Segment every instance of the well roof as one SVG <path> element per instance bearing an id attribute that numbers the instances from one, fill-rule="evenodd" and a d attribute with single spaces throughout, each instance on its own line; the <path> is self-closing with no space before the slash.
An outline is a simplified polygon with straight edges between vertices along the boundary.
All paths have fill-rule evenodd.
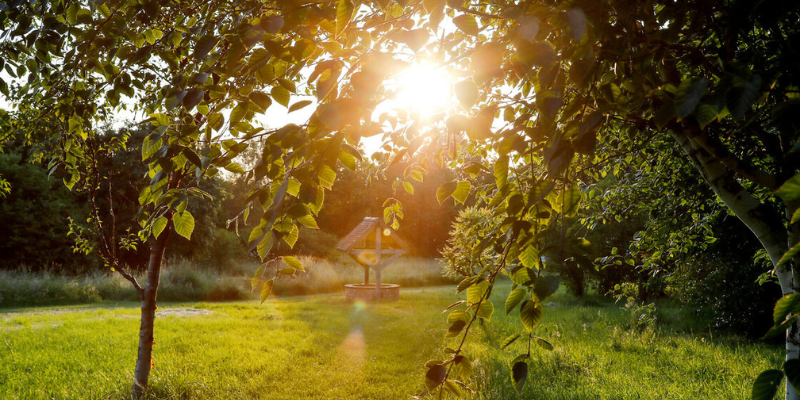
<path id="1" fill-rule="evenodd" d="M 363 239 L 378 226 L 385 227 L 380 218 L 372 217 L 365 217 L 363 221 L 350 232 L 347 236 L 340 240 L 336 247 L 337 249 L 345 252 L 353 249 L 358 242 Z M 407 245 L 397 236 L 393 230 L 391 230 L 391 235 L 399 247 L 407 250 Z"/>

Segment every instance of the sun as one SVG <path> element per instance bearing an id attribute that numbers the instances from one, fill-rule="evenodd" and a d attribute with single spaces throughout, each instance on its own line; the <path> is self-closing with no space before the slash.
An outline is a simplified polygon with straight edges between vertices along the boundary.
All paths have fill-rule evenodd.
<path id="1" fill-rule="evenodd" d="M 423 114 L 430 114 L 443 111 L 453 104 L 452 87 L 452 76 L 442 68 L 438 68 L 430 62 L 414 63 L 397 76 L 395 84 L 396 90 L 396 106 Z"/>

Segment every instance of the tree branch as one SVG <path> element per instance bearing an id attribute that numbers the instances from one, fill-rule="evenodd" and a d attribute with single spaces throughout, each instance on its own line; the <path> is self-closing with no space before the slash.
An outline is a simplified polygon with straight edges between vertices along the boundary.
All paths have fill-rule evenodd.
<path id="1" fill-rule="evenodd" d="M 778 187 L 778 181 L 777 177 L 744 161 L 733 154 L 715 137 L 710 136 L 707 132 L 684 124 L 684 131 L 686 131 L 691 141 L 702 147 L 708 154 L 721 162 L 725 167 L 738 175 L 755 183 L 775 191 Z"/>
<path id="2" fill-rule="evenodd" d="M 773 264 L 776 265 L 788 249 L 788 232 L 784 226 L 782 216 L 767 204 L 761 202 L 745 189 L 741 185 L 736 179 L 733 171 L 702 147 L 694 138 L 699 136 L 699 128 L 686 127 L 683 129 L 679 126 L 672 125 L 670 132 L 717 195 L 726 205 L 755 235 L 767 251 Z M 789 265 L 785 264 L 776 268 L 783 294 L 793 293 L 791 270 Z M 697 131 L 689 133 L 685 132 L 693 129 Z"/>
<path id="3" fill-rule="evenodd" d="M 135 277 L 134 277 L 127 272 L 120 266 L 117 264 L 113 269 L 117 272 L 132 284 L 139 294 L 140 298 L 143 298 L 144 294 L 144 290 L 138 282 Z"/>

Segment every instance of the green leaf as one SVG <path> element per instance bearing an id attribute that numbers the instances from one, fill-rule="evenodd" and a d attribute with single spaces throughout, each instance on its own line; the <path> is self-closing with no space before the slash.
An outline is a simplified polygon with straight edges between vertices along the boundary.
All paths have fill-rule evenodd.
<path id="1" fill-rule="evenodd" d="M 782 184 L 781 187 L 774 193 L 786 201 L 792 201 L 800 198 L 800 173 L 792 177 Z"/>
<path id="2" fill-rule="evenodd" d="M 800 208 L 798 208 L 793 214 L 790 223 L 794 223 L 800 220 Z"/>
<path id="3" fill-rule="evenodd" d="M 152 229 L 153 234 L 157 239 L 166 227 L 168 222 L 167 218 L 162 216 L 157 219 L 153 222 Z"/>
<path id="4" fill-rule="evenodd" d="M 437 387 L 443 383 L 447 374 L 447 369 L 444 365 L 440 364 L 429 365 L 425 377 L 425 386 L 429 391 L 433 391 Z"/>
<path id="5" fill-rule="evenodd" d="M 539 254 L 537 248 L 533 244 L 529 244 L 518 256 L 520 263 L 526 268 L 537 268 L 539 261 Z"/>
<path id="6" fill-rule="evenodd" d="M 654 113 L 653 121 L 655 122 L 658 129 L 663 129 L 675 116 L 675 109 L 674 104 L 671 99 L 667 99 Z"/>
<path id="7" fill-rule="evenodd" d="M 464 279 L 458 284 L 456 289 L 456 293 L 459 293 L 464 290 L 471 286 L 474 282 L 476 278 L 476 276 L 472 276 L 474 277 L 468 277 Z"/>
<path id="8" fill-rule="evenodd" d="M 484 300 L 490 287 L 490 283 L 486 279 L 472 285 L 467 288 L 467 301 L 471 304 L 476 304 Z"/>
<path id="9" fill-rule="evenodd" d="M 688 116 L 693 112 L 694 112 L 701 99 L 706 93 L 709 81 L 704 78 L 699 79 L 688 79 L 683 81 L 678 88 L 674 102 L 675 110 L 679 120 Z"/>
<path id="10" fill-rule="evenodd" d="M 582 9 L 578 8 L 574 8 L 567 12 L 567 21 L 569 25 L 572 34 L 572 38 L 575 42 L 579 42 L 582 38 L 585 32 L 586 28 L 586 18 L 584 13 Z"/>
<path id="11" fill-rule="evenodd" d="M 173 225 L 175 229 L 176 233 L 190 240 L 193 231 L 195 227 L 195 221 L 193 216 L 189 211 L 185 211 L 181 213 L 175 213 L 173 216 Z"/>
<path id="12" fill-rule="evenodd" d="M 507 347 L 516 341 L 521 335 L 519 334 L 512 334 L 503 341 L 499 349 L 503 349 Z"/>
<path id="13" fill-rule="evenodd" d="M 247 102 L 241 102 L 231 111 L 230 118 L 230 124 L 233 125 L 241 121 L 246 115 L 248 110 L 247 106 Z"/>
<path id="14" fill-rule="evenodd" d="M 457 320 L 449 327 L 447 332 L 445 336 L 445 338 L 452 338 L 457 337 L 466 325 L 466 322 L 462 320 Z"/>
<path id="15" fill-rule="evenodd" d="M 74 25 L 73 26 L 77 24 L 77 18 L 78 12 L 80 9 L 79 3 L 72 3 L 66 10 L 65 15 L 66 13 L 66 19 L 70 25 Z"/>
<path id="16" fill-rule="evenodd" d="M 338 36 L 349 24 L 355 10 L 353 3 L 349 0 L 337 0 L 336 15 L 336 36 Z"/>
<path id="17" fill-rule="evenodd" d="M 224 167 L 227 171 L 238 174 L 241 174 L 245 172 L 243 168 L 239 165 L 235 163 L 230 163 Z"/>
<path id="18" fill-rule="evenodd" d="M 751 400 L 770 400 L 774 398 L 777 392 L 784 375 L 783 371 L 779 370 L 771 369 L 762 372 L 756 379 L 753 384 L 751 395 Z"/>
<path id="19" fill-rule="evenodd" d="M 753 75 L 751 79 L 747 80 L 743 79 L 738 79 L 734 80 L 734 87 L 727 93 L 727 107 L 734 119 L 741 119 L 754 101 L 758 98 L 761 87 L 762 80 L 759 75 Z"/>
<path id="20" fill-rule="evenodd" d="M 800 294 L 792 293 L 784 296 L 777 301 L 773 313 L 773 317 L 775 325 L 782 323 L 788 315 L 798 313 L 800 312 Z"/>
<path id="21" fill-rule="evenodd" d="M 455 310 L 448 315 L 447 319 L 447 323 L 453 323 L 460 320 L 466 322 L 470 321 L 470 314 L 467 312 L 463 310 Z"/>
<path id="22" fill-rule="evenodd" d="M 695 111 L 695 117 L 700 125 L 702 130 L 709 124 L 718 118 L 725 104 L 720 105 L 712 101 L 700 103 L 697 107 Z"/>
<path id="23" fill-rule="evenodd" d="M 194 50 L 193 56 L 195 60 L 201 60 L 206 57 L 206 56 L 217 43 L 217 38 L 211 34 L 207 34 L 198 40 Z"/>
<path id="24" fill-rule="evenodd" d="M 526 300 L 522 305 L 520 312 L 520 317 L 524 327 L 530 332 L 540 323 L 543 315 L 543 309 L 540 303 L 535 302 L 531 300 Z"/>
<path id="25" fill-rule="evenodd" d="M 223 127 L 224 121 L 224 116 L 220 113 L 213 113 L 215 114 L 211 114 L 208 118 L 208 126 L 212 128 L 213 130 L 218 131 Z"/>
<path id="26" fill-rule="evenodd" d="M 458 29 L 469 35 L 478 36 L 479 32 L 480 32 L 478 24 L 476 20 L 472 15 L 467 14 L 463 14 L 452 19 L 454 23 Z"/>
<path id="27" fill-rule="evenodd" d="M 259 243 L 258 243 L 257 247 L 257 251 L 261 259 L 264 260 L 271 249 L 274 243 L 274 233 L 270 230 L 266 235 L 265 234 Z"/>
<path id="28" fill-rule="evenodd" d="M 271 89 L 271 94 L 274 100 L 285 107 L 288 107 L 290 100 L 291 95 L 289 91 L 281 86 L 276 86 Z"/>
<path id="29" fill-rule="evenodd" d="M 524 285 L 528 284 L 531 279 L 530 269 L 526 268 L 520 268 L 511 274 L 512 282 L 513 282 L 519 285 Z"/>
<path id="30" fill-rule="evenodd" d="M 798 316 L 796 315 L 787 319 L 783 322 L 781 324 L 772 326 L 769 330 L 763 337 L 763 339 L 767 339 L 775 337 L 779 335 L 785 334 L 785 331 L 794 325 L 794 323 L 798 320 Z"/>
<path id="31" fill-rule="evenodd" d="M 570 187 L 559 195 L 556 201 L 557 202 L 557 206 L 562 214 L 568 217 L 574 217 L 577 213 L 582 197 L 582 193 L 580 189 L 576 187 Z"/>
<path id="32" fill-rule="evenodd" d="M 284 26 L 285 22 L 283 18 L 279 15 L 273 15 L 269 16 L 260 18 L 260 25 L 265 32 L 272 34 L 276 33 Z"/>
<path id="33" fill-rule="evenodd" d="M 296 258 L 291 256 L 284 256 L 282 259 L 285 263 L 296 270 L 303 271 L 305 271 L 303 267 L 301 262 Z"/>
<path id="34" fill-rule="evenodd" d="M 511 373 L 515 388 L 517 392 L 521 392 L 525 385 L 528 372 L 528 366 L 526 362 L 522 361 L 517 361 L 512 367 Z"/>
<path id="35" fill-rule="evenodd" d="M 452 181 L 444 184 L 440 186 L 437 190 L 436 194 L 438 202 L 441 204 L 448 198 L 453 194 L 453 192 L 456 188 L 458 183 L 456 181 Z"/>
<path id="36" fill-rule="evenodd" d="M 536 344 L 540 347 L 546 350 L 551 351 L 554 349 L 554 346 L 549 342 L 542 338 L 537 337 L 535 341 Z"/>
<path id="37" fill-rule="evenodd" d="M 252 91 L 247 97 L 251 100 L 251 104 L 258 108 L 259 112 L 263 113 L 271 106 L 272 102 L 271 98 L 266 94 L 262 92 L 258 91 Z"/>
<path id="38" fill-rule="evenodd" d="M 507 298 L 505 304 L 505 308 L 506 314 L 509 314 L 524 298 L 527 292 L 524 288 L 517 288 L 512 291 Z"/>
<path id="39" fill-rule="evenodd" d="M 796 244 L 785 253 L 779 261 L 776 266 L 777 267 L 789 261 L 796 255 L 800 252 L 800 242 Z"/>
<path id="40" fill-rule="evenodd" d="M 431 30 L 435 33 L 438 31 L 439 24 L 440 24 L 444 16 L 444 7 L 446 3 L 446 0 L 423 0 L 423 4 L 429 15 L 429 22 Z"/>
<path id="41" fill-rule="evenodd" d="M 201 102 L 204 96 L 204 91 L 201 89 L 196 88 L 189 90 L 183 99 L 183 105 L 186 110 L 190 111 Z"/>
<path id="42" fill-rule="evenodd" d="M 476 103 L 478 99 L 480 94 L 477 86 L 474 81 L 469 79 L 458 82 L 454 85 L 454 91 L 459 102 L 465 109 L 469 110 Z"/>
<path id="43" fill-rule="evenodd" d="M 319 183 L 324 187 L 330 190 L 335 182 L 336 176 L 336 172 L 331 167 L 326 164 L 323 164 L 320 169 L 318 179 L 319 177 Z"/>
<path id="44" fill-rule="evenodd" d="M 313 103 L 311 100 L 301 100 L 291 105 L 288 110 L 289 113 L 299 110 Z"/>
<path id="45" fill-rule="evenodd" d="M 261 305 L 268 298 L 272 291 L 274 281 L 275 280 L 271 279 L 269 280 L 264 282 L 260 293 L 260 297 Z"/>
<path id="46" fill-rule="evenodd" d="M 557 291 L 560 283 L 560 279 L 556 276 L 552 275 L 544 276 L 538 278 L 534 286 L 534 292 L 538 300 L 541 301 L 553 294 Z"/>
<path id="47" fill-rule="evenodd" d="M 800 360 L 796 359 L 792 359 L 786 361 L 783 368 L 787 379 L 793 387 L 797 390 L 800 386 Z"/>
<path id="48" fill-rule="evenodd" d="M 313 229 L 319 229 L 318 225 L 315 219 L 312 215 L 309 214 L 304 216 L 297 218 L 297 222 L 308 228 Z"/>
<path id="49" fill-rule="evenodd" d="M 501 155 L 495 163 L 493 173 L 496 182 L 496 186 L 501 189 L 505 186 L 507 182 L 508 172 L 508 164 L 509 160 L 507 155 Z"/>
<path id="50" fill-rule="evenodd" d="M 477 317 L 489 321 L 494 311 L 494 306 L 492 302 L 486 300 L 477 305 L 473 307 L 477 315 Z"/>
<path id="51" fill-rule="evenodd" d="M 414 30 L 405 30 L 399 31 L 393 34 L 389 35 L 389 39 L 393 40 L 397 42 L 404 43 L 415 53 L 421 48 L 429 42 L 430 36 L 429 32 L 425 29 L 416 29 Z"/>
<path id="52" fill-rule="evenodd" d="M 461 388 L 455 381 L 447 379 L 444 383 L 445 383 L 445 387 L 448 391 L 452 393 L 457 397 L 461 397 L 463 393 L 462 392 Z"/>
<path id="53" fill-rule="evenodd" d="M 180 91 L 176 91 L 167 96 L 165 100 L 165 106 L 168 111 L 173 109 L 182 103 L 183 100 L 187 93 L 184 89 Z"/>
<path id="54" fill-rule="evenodd" d="M 452 196 L 456 202 L 464 204 L 470 192 L 471 187 L 471 183 L 465 180 L 458 183 L 452 194 Z"/>
<path id="55" fill-rule="evenodd" d="M 299 230 L 296 225 L 293 224 L 291 228 L 289 233 L 284 235 L 282 238 L 290 247 L 291 248 L 293 248 L 299 237 Z"/>
<path id="56" fill-rule="evenodd" d="M 463 379 L 467 379 L 471 377 L 473 369 L 472 362 L 469 358 L 463 355 L 457 355 L 453 358 L 454 366 L 454 372 L 458 375 L 462 377 Z"/>

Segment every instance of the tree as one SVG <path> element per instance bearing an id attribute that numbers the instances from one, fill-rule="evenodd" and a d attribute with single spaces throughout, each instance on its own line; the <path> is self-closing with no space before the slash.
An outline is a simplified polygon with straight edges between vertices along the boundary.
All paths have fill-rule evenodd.
<path id="1" fill-rule="evenodd" d="M 86 219 L 87 210 L 79 205 L 79 200 L 58 181 L 48 181 L 47 170 L 42 166 L 23 161 L 22 156 L 17 153 L 0 154 L 0 172 L 10 184 L 12 189 L 0 204 L 0 223 L 4 228 L 0 234 L 0 268 L 13 269 L 24 265 L 32 270 L 37 270 L 58 265 L 73 271 L 85 270 L 89 258 L 75 257 L 72 253 L 72 239 L 68 236 L 70 220 L 82 222 Z M 41 249 L 50 249 L 45 253 Z"/>
<path id="2" fill-rule="evenodd" d="M 139 396 L 147 383 L 159 268 L 170 230 L 190 237 L 194 219 L 186 209 L 189 197 L 203 195 L 196 183 L 224 167 L 256 183 L 237 222 L 246 221 L 253 206 L 265 211 L 248 239 L 265 262 L 257 277 L 274 268 L 276 277 L 303 268 L 292 258 L 271 261 L 271 248 L 281 241 L 293 246 L 301 225 L 313 227 L 326 193 L 336 179 L 338 162 L 353 170 L 360 156 L 356 148 L 361 138 L 383 134 L 386 146 L 371 157 L 378 171 L 397 165 L 404 167 L 397 184 L 414 188 L 414 177 L 431 160 L 459 171 L 459 178 L 438 188 L 439 202 L 452 198 L 461 204 L 473 194 L 489 218 L 502 220 L 498 229 L 476 240 L 478 253 L 491 248 L 499 255 L 496 263 L 477 268 L 457 288 L 467 291 L 467 300 L 451 306 L 447 338 L 458 339 L 447 360 L 427 363 L 426 391 L 459 393 L 467 387 L 455 376 L 468 377 L 472 365 L 462 345 L 477 320 L 490 320 L 494 308 L 489 300 L 496 277 L 507 273 L 515 282 L 505 312 L 519 311 L 525 334 L 509 337 L 504 348 L 522 337 L 546 349 L 553 346 L 532 334 L 543 315 L 542 301 L 558 287 L 556 273 L 565 260 L 563 251 L 547 253 L 542 237 L 558 219 L 563 238 L 566 218 L 574 217 L 583 197 L 580 164 L 612 168 L 619 162 L 639 166 L 682 157 L 671 151 L 647 156 L 638 150 L 655 141 L 679 146 L 723 203 L 753 231 L 770 256 L 786 297 L 779 302 L 775 322 L 787 327 L 796 323 L 795 253 L 783 256 L 800 238 L 795 214 L 800 197 L 797 158 L 793 151 L 797 136 L 798 5 L 793 2 L 705 1 L 497 1 L 486 3 L 431 0 L 228 2 L 44 2 L 19 0 L 0 9 L 0 19 L 7 34 L 0 53 L 7 72 L 21 83 L 0 82 L 0 90 L 29 112 L 22 122 L 25 132 L 51 132 L 69 186 L 84 185 L 92 194 L 95 154 L 110 150 L 97 144 L 95 125 L 118 109 L 130 106 L 145 111 L 153 128 L 142 149 L 150 183 L 141 193 L 140 238 L 151 243 L 147 279 L 142 292 L 142 325 L 133 395 Z M 434 116 L 393 110 L 387 118 L 373 119 L 371 110 L 391 94 L 381 83 L 414 60 L 430 59 L 462 78 L 453 86 L 458 103 Z M 266 130 L 252 119 L 274 102 L 294 110 L 309 103 L 289 100 L 298 91 L 316 96 L 317 106 L 308 123 Z M 254 167 L 247 171 L 230 161 L 254 138 L 265 138 L 265 147 Z M 773 393 L 785 372 L 772 369 L 756 381 L 756 394 Z M 525 383 L 531 349 L 512 362 L 512 379 L 519 390 Z M 788 330 L 786 373 L 796 367 L 800 329 Z M 403 215 L 402 203 L 395 198 L 384 205 L 386 222 L 398 226 Z M 262 299 L 271 292 L 272 279 L 262 279 Z M 792 383 L 786 383 L 787 398 L 798 399 Z M 103 253 L 115 269 L 112 244 Z M 488 182 L 474 179 L 487 172 L 495 178 Z"/>
<path id="3" fill-rule="evenodd" d="M 222 167 L 235 174 L 245 171 L 231 160 L 247 148 L 249 140 L 265 136 L 272 141 L 249 176 L 263 184 L 248 200 L 248 208 L 260 205 L 267 211 L 253 237 L 259 255 L 266 260 L 274 243 L 281 240 L 293 245 L 297 237 L 297 222 L 313 226 L 325 191 L 333 184 L 337 159 L 343 158 L 348 166 L 358 155 L 351 146 L 342 144 L 343 134 L 327 135 L 358 115 L 336 111 L 337 104 L 325 104 L 307 126 L 291 125 L 268 131 L 252 120 L 274 102 L 287 108 L 304 76 L 299 73 L 327 51 L 317 43 L 327 42 L 335 47 L 355 10 L 352 4 L 344 1 L 341 6 L 288 1 L 266 2 L 244 0 L 232 2 L 173 1 L 166 4 L 156 1 L 144 2 L 18 1 L 0 6 L 0 22 L 5 33 L 0 54 L 0 65 L 14 80 L 0 82 L 0 91 L 11 99 L 24 117 L 6 121 L 10 130 L 30 138 L 39 133 L 56 148 L 53 166 L 66 174 L 66 186 L 86 191 L 92 207 L 94 228 L 100 239 L 100 251 L 106 264 L 129 280 L 142 296 L 140 338 L 132 394 L 138 399 L 147 387 L 153 343 L 153 331 L 160 267 L 171 231 L 190 239 L 196 222 L 188 207 L 189 198 L 209 196 L 198 186 L 201 179 L 215 176 Z M 146 282 L 141 286 L 118 260 L 117 253 L 127 242 L 116 236 L 102 217 L 96 200 L 103 197 L 99 162 L 108 154 L 126 149 L 126 140 L 104 142 L 99 128 L 116 112 L 128 109 L 144 112 L 151 127 L 142 147 L 141 161 L 147 168 L 147 184 L 138 196 L 141 208 L 136 218 L 141 226 L 138 237 L 150 245 Z M 318 65 L 316 93 L 319 100 L 338 98 L 332 90 L 342 66 L 330 59 Z M 360 106 L 351 101 L 340 104 L 354 111 Z M 291 105 L 292 111 L 309 103 L 301 100 Z M 284 258 L 295 268 L 303 268 L 292 259 Z M 304 93 L 312 94 L 310 85 Z"/>

